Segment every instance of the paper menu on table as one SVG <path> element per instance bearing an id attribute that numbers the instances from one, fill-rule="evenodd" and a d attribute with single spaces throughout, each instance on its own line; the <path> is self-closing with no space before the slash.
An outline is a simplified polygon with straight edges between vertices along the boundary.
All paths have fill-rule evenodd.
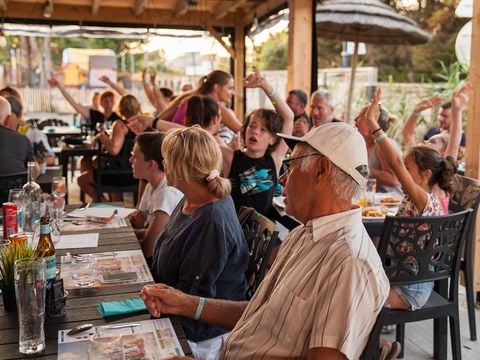
<path id="1" fill-rule="evenodd" d="M 111 217 L 113 213 L 116 209 L 118 213 L 115 218 L 124 218 L 136 210 L 132 208 L 115 207 L 113 206 L 111 207 L 91 207 L 84 209 L 77 209 L 67 214 L 67 216 L 71 217 L 82 218 L 86 218 L 87 216 L 98 217 Z"/>
<path id="2" fill-rule="evenodd" d="M 114 324 L 97 327 L 85 332 L 72 336 L 65 334 L 70 330 L 60 330 L 58 333 L 58 359 L 63 360 L 95 358 L 96 359 L 167 359 L 174 356 L 182 356 L 184 353 L 179 342 L 172 325 L 170 319 L 166 318 L 142 321 L 137 321 L 134 323 L 125 323 L 126 327 L 115 328 L 111 328 L 123 324 Z"/>
<path id="3" fill-rule="evenodd" d="M 130 250 L 126 251 L 105 252 L 90 254 L 81 254 L 86 256 L 89 255 L 96 259 L 98 278 L 88 288 L 109 287 L 117 286 L 122 284 L 141 283 L 153 282 L 153 278 L 141 250 Z M 61 264 L 61 272 L 64 283 L 64 288 L 67 290 L 76 288 L 72 278 L 72 265 L 71 260 L 67 257 L 62 257 Z M 134 273 L 137 275 L 132 278 L 122 278 L 122 275 L 125 276 L 129 273 Z M 111 279 L 118 279 L 118 281 L 114 281 Z M 105 279 L 106 275 L 110 280 Z"/>
<path id="4" fill-rule="evenodd" d="M 61 235 L 59 241 L 55 245 L 56 250 L 57 249 L 90 248 L 94 248 L 98 247 L 98 243 L 99 233 L 82 233 L 84 234 L 65 235 Z"/>

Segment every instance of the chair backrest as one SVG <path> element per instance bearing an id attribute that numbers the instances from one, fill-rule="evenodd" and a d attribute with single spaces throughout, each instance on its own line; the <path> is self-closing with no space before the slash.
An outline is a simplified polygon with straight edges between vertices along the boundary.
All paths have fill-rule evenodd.
<path id="1" fill-rule="evenodd" d="M 250 254 L 250 260 L 246 275 L 249 287 L 247 293 L 247 297 L 251 298 L 263 279 L 267 270 L 268 261 L 274 244 L 278 236 L 276 229 L 275 223 L 252 208 L 242 206 L 239 210 L 239 220 L 243 230 L 246 239 Z"/>
<path id="2" fill-rule="evenodd" d="M 138 199 L 138 182 L 126 186 L 122 185 L 114 186 L 106 185 L 102 183 L 102 175 L 133 175 L 133 171 L 128 156 L 113 156 L 106 153 L 101 145 L 99 145 L 97 153 L 96 165 L 96 179 L 95 177 L 97 199 L 101 199 L 102 192 L 132 192 L 134 196 L 135 205 Z"/>
<path id="3" fill-rule="evenodd" d="M 380 256 L 384 265 L 385 271 L 392 285 L 401 285 L 452 278 L 450 290 L 454 291 L 458 285 L 458 277 L 461 253 L 463 246 L 466 232 L 470 224 L 472 209 L 450 215 L 430 217 L 386 217 L 379 247 Z M 451 296 L 458 296 L 458 291 L 457 294 L 450 293 Z"/>
<path id="4" fill-rule="evenodd" d="M 379 345 L 380 336 L 384 325 L 387 319 L 388 315 L 389 308 L 384 306 L 380 312 L 377 316 L 376 321 L 372 330 L 370 334 L 366 345 L 360 357 L 360 360 L 373 360 L 379 358 L 379 354 L 380 350 Z"/>
<path id="5" fill-rule="evenodd" d="M 451 194 L 449 204 L 449 212 L 454 213 L 469 209 L 473 209 L 472 220 L 472 224 L 465 235 L 466 236 L 465 251 L 464 253 L 472 257 L 473 253 L 474 232 L 477 212 L 480 204 L 480 181 L 469 177 L 457 175 L 458 182 L 457 189 Z"/>
<path id="6" fill-rule="evenodd" d="M 0 176 L 0 207 L 3 203 L 8 201 L 9 191 L 10 189 L 21 188 L 27 181 L 27 172 L 19 172 L 21 173 L 16 173 L 4 175 Z"/>
<path id="7" fill-rule="evenodd" d="M 450 213 L 459 212 L 470 208 L 474 210 L 474 218 L 480 203 L 480 181 L 476 179 L 471 178 L 464 176 L 457 175 L 458 183 L 457 189 L 452 193 L 450 197 L 449 208 Z"/>
<path id="8" fill-rule="evenodd" d="M 66 122 L 60 119 L 52 118 L 48 118 L 50 119 L 47 119 L 40 121 L 37 125 L 40 130 L 42 130 L 47 126 L 68 126 L 70 125 Z"/>

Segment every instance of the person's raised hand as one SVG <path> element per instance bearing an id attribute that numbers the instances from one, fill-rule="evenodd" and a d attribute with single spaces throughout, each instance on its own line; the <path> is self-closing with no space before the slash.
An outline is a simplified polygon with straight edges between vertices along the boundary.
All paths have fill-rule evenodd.
<path id="1" fill-rule="evenodd" d="M 250 88 L 256 88 L 261 87 L 265 84 L 265 80 L 264 78 L 258 69 L 254 68 L 254 69 L 253 73 L 249 75 L 243 80 L 244 84 L 245 87 Z"/>
<path id="2" fill-rule="evenodd" d="M 50 86 L 53 87 L 57 87 L 59 84 L 58 80 L 53 76 L 51 78 L 47 80 Z"/>
<path id="3" fill-rule="evenodd" d="M 111 79 L 108 76 L 104 75 L 102 76 L 101 77 L 100 75 L 99 80 L 107 84 L 110 84 L 111 83 Z"/>
<path id="4" fill-rule="evenodd" d="M 442 99 L 438 96 L 434 96 L 427 99 L 425 99 L 421 101 L 415 106 L 414 111 L 415 113 L 419 113 L 423 111 L 431 108 L 440 106 L 442 103 Z"/>
<path id="5" fill-rule="evenodd" d="M 455 109 L 463 109 L 468 103 L 470 98 L 473 91 L 473 86 L 469 83 L 467 83 L 467 84 L 463 86 L 458 90 L 453 93 L 452 98 L 452 108 Z"/>
<path id="6" fill-rule="evenodd" d="M 378 88 L 373 97 L 370 104 L 367 109 L 364 118 L 365 121 L 367 126 L 373 131 L 377 129 L 379 127 L 378 123 L 378 119 L 380 114 L 380 110 L 379 103 L 381 99 L 381 90 L 382 89 Z M 363 122 L 363 119 L 358 120 Z"/>
<path id="7" fill-rule="evenodd" d="M 133 132 L 137 135 L 144 132 L 146 129 L 152 126 L 153 119 L 151 116 L 143 115 L 136 115 L 126 120 L 128 121 L 127 122 L 127 127 Z"/>
<path id="8" fill-rule="evenodd" d="M 157 75 L 155 71 L 152 71 L 150 74 L 150 81 L 153 87 L 154 86 L 156 85 L 156 77 Z"/>
<path id="9" fill-rule="evenodd" d="M 144 84 L 146 80 L 147 68 L 143 68 L 142 71 L 142 81 Z"/>

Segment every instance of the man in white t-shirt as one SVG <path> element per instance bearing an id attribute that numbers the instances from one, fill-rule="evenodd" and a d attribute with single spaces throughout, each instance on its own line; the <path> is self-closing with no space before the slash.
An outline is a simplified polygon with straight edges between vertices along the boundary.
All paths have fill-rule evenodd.
<path id="1" fill-rule="evenodd" d="M 130 220 L 142 247 L 144 255 L 148 260 L 153 254 L 153 250 L 157 239 L 163 230 L 171 214 L 183 196 L 179 190 L 167 184 L 163 167 L 163 158 L 160 150 L 164 135 L 161 133 L 155 133 L 143 133 L 137 136 L 132 152 L 131 161 L 133 172 L 133 176 L 138 179 L 143 179 L 148 182 L 144 191 L 137 210 L 130 216 Z"/>

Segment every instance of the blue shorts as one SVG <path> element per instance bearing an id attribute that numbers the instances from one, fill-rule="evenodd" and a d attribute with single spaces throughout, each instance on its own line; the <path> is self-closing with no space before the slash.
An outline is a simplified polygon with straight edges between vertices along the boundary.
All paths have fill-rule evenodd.
<path id="1" fill-rule="evenodd" d="M 407 285 L 397 286 L 392 287 L 402 300 L 409 304 L 412 311 L 422 308 L 428 300 L 431 294 L 435 282 L 424 282 Z"/>

